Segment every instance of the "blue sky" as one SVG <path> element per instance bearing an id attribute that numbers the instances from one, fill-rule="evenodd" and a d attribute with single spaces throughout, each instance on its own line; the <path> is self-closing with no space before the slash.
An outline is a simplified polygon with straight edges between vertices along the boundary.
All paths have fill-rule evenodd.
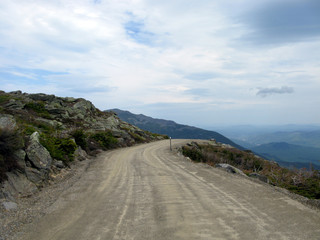
<path id="1" fill-rule="evenodd" d="M 320 2 L 316 0 L 239 0 L 235 1 L 213 0 L 165 0 L 161 1 L 133 0 L 114 1 L 98 0 L 1 0 L 0 5 L 0 76 L 1 90 L 8 91 L 20 90 L 32 93 L 39 92 L 64 96 L 82 97 L 90 100 L 101 110 L 118 108 L 159 118 L 174 120 L 180 123 L 213 128 L 218 125 L 257 124 L 320 124 L 320 68 Z"/>

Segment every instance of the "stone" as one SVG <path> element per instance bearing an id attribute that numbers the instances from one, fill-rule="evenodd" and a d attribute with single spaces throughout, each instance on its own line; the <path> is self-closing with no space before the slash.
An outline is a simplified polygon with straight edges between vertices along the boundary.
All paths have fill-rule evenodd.
<path id="1" fill-rule="evenodd" d="M 52 161 L 50 154 L 47 149 L 40 144 L 39 139 L 39 134 L 38 132 L 34 132 L 30 137 L 29 145 L 28 146 L 26 150 L 27 156 L 29 160 L 36 168 L 41 169 L 49 169 L 51 165 Z"/>
<path id="2" fill-rule="evenodd" d="M 14 131 L 16 128 L 16 122 L 13 116 L 8 114 L 0 114 L 0 129 L 5 129 L 10 131 Z"/>
<path id="3" fill-rule="evenodd" d="M 88 157 L 86 152 L 79 146 L 75 151 L 74 154 L 76 160 L 82 161 L 87 159 L 87 157 Z"/>
<path id="4" fill-rule="evenodd" d="M 66 165 L 62 162 L 64 161 L 59 160 L 55 160 L 55 158 L 52 163 L 52 165 L 58 168 L 64 168 L 65 166 Z"/>
<path id="5" fill-rule="evenodd" d="M 263 182 L 268 183 L 269 183 L 269 179 L 265 176 L 257 173 L 250 173 L 249 176 L 250 177 L 258 179 Z"/>
<path id="6" fill-rule="evenodd" d="M 9 92 L 10 94 L 21 95 L 22 93 L 22 91 L 20 90 L 16 90 L 18 91 L 13 91 Z"/>
<path id="7" fill-rule="evenodd" d="M 11 109 L 21 109 L 19 110 L 23 109 L 24 105 L 22 102 L 18 101 L 17 101 L 14 99 L 10 99 L 9 101 L 5 106 L 6 108 Z"/>
<path id="8" fill-rule="evenodd" d="M 27 166 L 25 170 L 28 180 L 29 180 L 37 185 L 41 184 L 46 178 L 47 174 L 47 171 L 43 170 L 44 169 L 40 170 L 34 168 L 28 167 Z"/>
<path id="9" fill-rule="evenodd" d="M 22 169 L 24 171 L 26 167 L 25 156 L 26 158 L 26 152 L 22 149 L 18 149 L 20 150 L 15 151 L 13 155 L 15 159 L 16 159 L 18 164 Z"/>
<path id="10" fill-rule="evenodd" d="M 9 211 L 7 210 L 12 210 L 17 208 L 19 206 L 14 202 L 2 202 L 2 204 L 5 209 L 5 210 Z"/>
<path id="11" fill-rule="evenodd" d="M 53 101 L 55 99 L 55 95 L 48 95 L 41 93 L 37 94 L 30 94 L 29 97 L 30 98 L 36 101 Z"/>
<path id="12" fill-rule="evenodd" d="M 30 182 L 24 174 L 17 172 L 7 172 L 8 180 L 4 182 L 2 189 L 3 195 L 7 198 L 11 198 L 11 197 L 15 198 L 20 197 L 26 197 L 31 195 L 38 191 L 38 189 L 34 183 Z"/>
<path id="13" fill-rule="evenodd" d="M 240 169 L 236 168 L 235 167 L 228 164 L 222 163 L 218 163 L 220 164 L 216 164 L 215 167 L 217 168 L 221 168 L 226 171 L 230 173 L 244 175 L 242 176 L 246 176 Z"/>

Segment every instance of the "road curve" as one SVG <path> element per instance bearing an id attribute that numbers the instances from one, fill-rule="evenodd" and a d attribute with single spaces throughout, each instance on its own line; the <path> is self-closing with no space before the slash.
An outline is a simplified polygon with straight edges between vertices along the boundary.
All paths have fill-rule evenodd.
<path id="1" fill-rule="evenodd" d="M 244 239 L 320 239 L 320 213 L 302 204 L 275 190 L 271 187 L 200 164 L 193 163 L 176 154 L 170 152 L 168 140 L 102 153 L 91 165 L 76 184 L 62 193 L 55 203 L 47 210 L 47 214 L 37 222 L 30 225 L 20 239 L 29 240 L 68 240 L 72 239 L 84 240 L 134 239 L 138 240 L 149 239 Z M 173 144 L 177 146 L 186 140 L 174 140 Z"/>

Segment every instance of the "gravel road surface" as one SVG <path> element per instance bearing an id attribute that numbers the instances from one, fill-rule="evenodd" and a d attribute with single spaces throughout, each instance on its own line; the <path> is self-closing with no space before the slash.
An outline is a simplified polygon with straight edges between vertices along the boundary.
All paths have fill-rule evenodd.
<path id="1" fill-rule="evenodd" d="M 28 240 L 72 240 L 89 240 L 134 239 L 138 240 L 149 239 L 247 239 L 320 239 L 320 212 L 310 208 L 269 186 L 201 164 L 196 164 L 169 150 L 169 141 L 165 140 L 133 147 L 115 150 L 101 154 L 82 175 L 77 182 L 60 194 L 58 199 L 46 210 L 46 214 L 35 222 L 26 225 L 23 229 L 19 239 Z M 178 146 L 187 141 L 185 140 L 173 140 L 173 145 Z"/>

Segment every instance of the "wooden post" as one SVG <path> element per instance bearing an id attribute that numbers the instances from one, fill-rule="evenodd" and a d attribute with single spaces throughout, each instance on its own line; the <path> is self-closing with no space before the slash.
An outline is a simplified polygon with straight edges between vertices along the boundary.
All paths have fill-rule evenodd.
<path id="1" fill-rule="evenodd" d="M 170 151 L 172 151 L 172 147 L 171 138 L 170 136 Z"/>

